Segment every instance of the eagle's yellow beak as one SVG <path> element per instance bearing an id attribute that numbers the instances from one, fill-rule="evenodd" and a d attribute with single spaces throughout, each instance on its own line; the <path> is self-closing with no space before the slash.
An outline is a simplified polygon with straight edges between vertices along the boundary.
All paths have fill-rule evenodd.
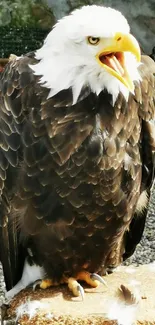
<path id="1" fill-rule="evenodd" d="M 109 39 L 109 43 L 107 47 L 106 47 L 96 55 L 96 57 L 100 65 L 104 67 L 107 71 L 121 81 L 130 91 L 134 91 L 134 86 L 133 82 L 130 77 L 126 65 L 125 67 L 125 63 L 124 52 L 130 52 L 135 55 L 136 58 L 139 63 L 141 59 L 141 54 L 139 45 L 137 41 L 131 34 L 127 34 L 117 33 L 113 39 Z"/>

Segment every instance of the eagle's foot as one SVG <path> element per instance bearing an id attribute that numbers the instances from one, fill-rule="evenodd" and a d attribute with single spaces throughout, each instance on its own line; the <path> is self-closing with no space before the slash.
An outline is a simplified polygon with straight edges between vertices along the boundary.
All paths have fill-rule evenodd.
<path id="1" fill-rule="evenodd" d="M 47 278 L 48 279 L 37 280 L 33 285 L 33 290 L 35 290 L 38 285 L 41 289 L 46 289 L 52 286 L 58 286 L 56 285 L 67 283 L 68 285 L 68 287 L 75 297 L 80 296 L 81 296 L 83 301 L 84 297 L 84 290 L 80 283 L 77 281 L 83 281 L 90 285 L 90 286 L 94 288 L 98 287 L 99 283 L 106 285 L 106 283 L 104 279 L 102 277 L 95 273 L 90 273 L 86 271 L 82 271 L 78 273 L 76 277 L 63 278 L 59 283 Z"/>
<path id="2" fill-rule="evenodd" d="M 64 278 L 58 283 L 59 282 L 54 282 L 50 279 L 45 279 L 41 280 L 41 279 L 34 282 L 33 287 L 33 291 L 35 291 L 38 286 L 42 289 L 46 289 L 52 286 L 58 286 L 56 285 L 67 283 L 69 288 L 72 292 L 74 296 L 81 296 L 83 300 L 84 296 L 84 290 L 82 286 L 77 282 L 75 278 L 71 278 L 71 277 L 69 278 Z"/>
<path id="3" fill-rule="evenodd" d="M 95 273 L 90 273 L 86 271 L 80 271 L 75 278 L 68 278 L 66 281 L 68 284 L 69 289 L 71 290 L 74 296 L 81 296 L 83 300 L 84 298 L 84 290 L 82 286 L 78 283 L 78 279 L 80 281 L 84 281 L 92 287 L 95 288 L 101 283 L 105 285 L 106 285 L 106 283 L 104 279 L 102 277 Z"/>

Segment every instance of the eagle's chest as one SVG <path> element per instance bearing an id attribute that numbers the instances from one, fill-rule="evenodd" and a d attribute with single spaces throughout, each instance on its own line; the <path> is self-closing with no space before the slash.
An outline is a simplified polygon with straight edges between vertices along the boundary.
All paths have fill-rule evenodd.
<path id="1" fill-rule="evenodd" d="M 112 238 L 121 233 L 123 227 L 127 226 L 133 214 L 138 197 L 140 188 L 141 170 L 139 150 L 137 145 L 132 149 L 130 145 L 130 154 L 135 157 L 135 159 L 130 157 L 126 150 L 125 146 L 119 149 L 116 155 L 112 156 L 106 154 L 98 155 L 91 157 L 87 151 L 88 146 L 85 143 L 73 156 L 67 166 L 62 178 L 60 176 L 62 183 L 62 187 L 59 187 L 58 194 L 63 207 L 62 211 L 63 215 L 70 215 L 70 222 L 74 233 L 77 238 L 81 237 L 81 242 L 87 238 L 88 243 L 93 238 L 94 245 L 98 245 L 98 241 L 103 243 L 103 239 L 108 238 Z"/>
<path id="2" fill-rule="evenodd" d="M 56 168 L 57 177 L 60 179 L 58 192 L 64 204 L 68 202 L 75 212 L 81 215 L 87 215 L 88 220 L 94 220 L 103 214 L 108 215 L 114 212 L 121 217 L 123 210 L 123 214 L 128 214 L 128 203 L 132 196 L 134 197 L 139 188 L 139 183 L 136 183 L 140 176 L 141 166 L 141 161 L 139 147 L 139 142 L 140 124 L 138 119 L 136 113 L 132 114 L 129 111 L 125 118 L 124 114 L 119 112 L 118 116 L 113 112 L 110 119 L 107 120 L 105 115 L 97 114 L 95 117 L 94 128 L 90 134 L 65 164 Z"/>
<path id="3" fill-rule="evenodd" d="M 26 158 L 31 158 L 30 163 L 24 169 L 24 178 L 21 179 L 21 187 L 19 195 L 24 200 L 28 198 L 27 202 L 29 214 L 27 218 L 31 219 L 29 227 L 32 234 L 32 219 L 39 219 L 39 228 L 43 223 L 53 225 L 57 228 L 73 226 L 73 229 L 76 235 L 76 228 L 78 233 L 77 237 L 80 236 L 80 231 L 86 226 L 88 232 L 95 234 L 97 229 L 105 230 L 106 234 L 111 232 L 111 236 L 116 234 L 110 231 L 116 227 L 116 233 L 124 224 L 128 224 L 131 218 L 132 212 L 135 206 L 140 185 L 141 164 L 140 162 L 139 143 L 140 125 L 136 109 L 132 112 L 129 105 L 127 107 L 117 103 L 116 108 L 109 104 L 109 99 L 100 98 L 95 111 L 92 115 L 88 114 L 85 118 L 76 117 L 74 123 L 67 118 L 67 125 L 64 118 L 61 123 L 55 122 L 55 134 L 53 137 L 53 124 L 49 124 L 49 130 L 51 137 L 41 138 L 41 142 L 35 144 L 24 148 Z M 113 220 L 116 224 L 113 228 Z M 60 130 L 64 133 L 59 135 Z M 34 229 L 36 226 L 36 222 L 34 222 Z"/>
<path id="4" fill-rule="evenodd" d="M 50 265 L 56 261 L 63 266 L 67 273 L 71 269 L 76 270 L 86 264 L 90 265 L 90 270 L 97 270 L 101 263 L 107 259 L 111 251 L 120 249 L 116 247 L 123 237 L 124 233 L 128 226 L 134 212 L 140 190 L 141 176 L 141 162 L 139 150 L 139 137 L 140 125 L 136 111 L 134 113 L 130 111 L 125 112 L 119 108 L 116 111 L 112 106 L 108 106 L 109 112 L 104 108 L 100 107 L 91 124 L 91 129 L 87 128 L 88 135 L 79 143 L 78 132 L 70 135 L 69 140 L 65 134 L 58 139 L 62 145 L 56 148 L 56 142 L 51 140 L 47 158 L 49 169 L 46 169 L 46 164 L 41 166 L 42 170 L 38 177 L 39 181 L 44 187 L 42 197 L 33 197 L 33 205 L 36 209 L 40 219 L 42 215 L 44 227 L 37 238 L 37 242 L 42 253 L 48 256 Z M 65 161 L 60 161 L 63 157 L 67 157 L 70 152 L 70 157 Z M 85 130 L 83 124 L 80 124 L 80 131 Z M 51 241 L 53 244 L 51 248 Z"/>

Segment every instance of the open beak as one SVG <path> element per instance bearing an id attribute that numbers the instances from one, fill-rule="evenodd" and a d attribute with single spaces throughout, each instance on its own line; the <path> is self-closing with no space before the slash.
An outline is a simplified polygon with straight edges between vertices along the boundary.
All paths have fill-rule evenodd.
<path id="1" fill-rule="evenodd" d="M 140 48 L 138 43 L 136 39 L 130 34 L 127 34 L 117 33 L 113 39 L 109 39 L 109 43 L 107 47 L 103 49 L 105 50 L 99 52 L 96 56 L 97 59 L 100 65 L 106 69 L 110 74 L 114 76 L 118 79 L 119 79 L 132 93 L 134 89 L 134 85 L 132 80 L 131 79 L 126 66 L 125 61 L 124 52 L 129 52 L 133 54 L 138 62 L 140 62 L 141 58 Z"/>

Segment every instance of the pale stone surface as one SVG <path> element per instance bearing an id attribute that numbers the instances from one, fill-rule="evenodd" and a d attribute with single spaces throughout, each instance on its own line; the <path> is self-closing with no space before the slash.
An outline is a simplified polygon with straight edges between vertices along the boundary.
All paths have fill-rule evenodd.
<path id="1" fill-rule="evenodd" d="M 26 316 L 19 320 L 19 325 L 42 324 L 54 324 L 69 325 L 76 324 L 94 325 L 98 324 L 103 325 L 118 324 L 114 321 L 107 320 L 109 311 L 113 309 L 111 313 L 114 318 L 118 313 L 118 308 L 115 308 L 115 303 L 117 298 L 119 308 L 124 300 L 119 293 L 120 286 L 123 285 L 131 291 L 131 299 L 125 299 L 126 316 L 125 321 L 121 321 L 121 325 L 131 325 L 136 324 L 155 325 L 155 263 L 150 264 L 137 267 L 129 266 L 128 267 L 122 266 L 117 269 L 113 274 L 104 277 L 108 287 L 101 285 L 96 289 L 86 287 L 85 292 L 85 298 L 83 302 L 80 297 L 72 297 L 66 285 L 64 286 L 51 288 L 44 291 L 40 289 L 33 292 L 32 289 L 26 290 L 20 293 L 12 303 L 11 313 L 15 311 L 18 306 L 27 301 L 35 301 L 36 306 L 38 306 L 36 315 L 29 320 Z M 135 307 L 133 320 L 131 318 L 131 314 L 133 310 L 133 304 Z M 61 319 L 61 322 L 54 323 L 56 319 Z M 132 307 L 127 311 L 128 306 Z"/>

